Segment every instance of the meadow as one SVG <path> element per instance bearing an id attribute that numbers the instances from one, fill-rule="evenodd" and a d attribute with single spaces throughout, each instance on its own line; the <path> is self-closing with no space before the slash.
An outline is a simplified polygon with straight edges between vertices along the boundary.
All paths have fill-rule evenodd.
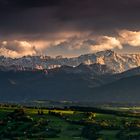
<path id="1" fill-rule="evenodd" d="M 120 109 L 112 108 L 109 110 L 103 109 L 89 108 L 89 109 L 81 107 L 61 108 L 45 108 L 29 107 L 21 106 L 13 105 L 15 106 L 7 105 L 0 105 L 0 139 L 5 140 L 127 140 L 140 139 L 140 117 L 139 113 L 133 112 L 132 109 Z"/>

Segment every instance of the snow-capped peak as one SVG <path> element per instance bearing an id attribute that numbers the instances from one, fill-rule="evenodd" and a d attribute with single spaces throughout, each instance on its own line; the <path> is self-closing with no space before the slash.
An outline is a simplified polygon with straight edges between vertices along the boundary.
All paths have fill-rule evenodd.
<path id="1" fill-rule="evenodd" d="M 38 56 L 30 56 L 14 59 L 10 58 L 0 57 L 0 65 L 6 67 L 12 66 L 14 65 L 19 67 L 26 68 L 36 69 L 36 65 L 38 68 L 45 69 L 50 69 L 63 66 L 65 65 L 68 66 L 75 67 L 81 64 L 82 63 L 88 65 L 94 64 L 99 63 L 97 64 L 105 65 L 109 68 L 113 70 L 117 73 L 121 72 L 140 66 L 140 54 L 120 54 L 115 52 L 111 50 L 105 50 L 107 51 L 102 51 L 90 54 L 81 55 L 81 56 L 73 58 L 67 58 L 59 57 L 59 59 L 57 58 L 52 58 L 48 56 L 42 56 L 44 57 Z"/>

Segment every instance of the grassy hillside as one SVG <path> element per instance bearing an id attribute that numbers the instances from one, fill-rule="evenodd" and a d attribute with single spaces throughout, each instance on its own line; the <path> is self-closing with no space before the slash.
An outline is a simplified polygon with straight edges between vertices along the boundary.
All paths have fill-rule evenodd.
<path id="1" fill-rule="evenodd" d="M 131 112 L 127 112 L 115 111 L 111 110 L 107 113 L 103 112 L 100 113 L 95 111 L 86 112 L 81 110 L 78 107 L 77 110 L 69 109 L 61 110 L 63 109 L 48 109 L 32 108 L 5 105 L 1 105 L 0 110 L 0 139 L 7 140 L 23 139 L 34 140 L 71 140 L 75 139 L 80 140 L 92 140 L 96 139 L 107 140 L 117 140 L 140 139 L 140 114 L 136 114 Z"/>

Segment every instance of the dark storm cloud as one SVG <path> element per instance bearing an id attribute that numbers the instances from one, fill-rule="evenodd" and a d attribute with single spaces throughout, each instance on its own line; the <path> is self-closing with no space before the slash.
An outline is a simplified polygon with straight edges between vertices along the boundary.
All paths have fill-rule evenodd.
<path id="1" fill-rule="evenodd" d="M 1 9 L 2 8 L 6 8 L 4 7 L 13 8 L 13 7 L 16 8 L 14 7 L 26 8 L 39 7 L 50 6 L 54 6 L 59 4 L 61 2 L 58 0 L 0 0 Z"/>
<path id="2" fill-rule="evenodd" d="M 28 38 L 33 39 L 52 38 L 59 32 L 65 32 L 72 31 L 83 32 L 88 31 L 93 32 L 97 34 L 113 34 L 115 30 L 121 29 L 140 30 L 140 21 L 139 17 L 140 9 L 140 0 L 0 0 L 0 37 L 15 37 Z"/>

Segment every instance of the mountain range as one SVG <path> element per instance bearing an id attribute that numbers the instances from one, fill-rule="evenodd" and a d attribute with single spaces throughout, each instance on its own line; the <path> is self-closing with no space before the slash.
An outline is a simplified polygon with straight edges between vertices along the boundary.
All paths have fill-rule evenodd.
<path id="1" fill-rule="evenodd" d="M 110 50 L 99 52 L 94 54 L 90 54 L 84 55 L 74 58 L 64 58 L 60 57 L 54 58 L 46 57 L 47 59 L 37 56 L 32 56 L 27 56 L 22 58 L 14 59 L 2 57 L 0 59 L 0 101 L 17 101 L 40 100 L 58 100 L 86 102 L 105 103 L 115 102 L 138 103 L 140 98 L 140 85 L 139 87 L 140 79 L 140 54 L 118 54 Z M 33 65 L 29 65 L 30 62 Z"/>
<path id="2" fill-rule="evenodd" d="M 0 57 L 0 66 L 3 66 L 9 68 L 7 69 L 24 70 L 45 69 L 53 69 L 57 67 L 66 66 L 76 67 L 83 63 L 84 64 L 89 65 L 99 63 L 97 64 L 105 65 L 112 70 L 117 73 L 123 72 L 130 69 L 140 66 L 140 54 L 118 54 L 111 50 L 105 50 L 107 51 L 103 51 L 95 53 L 82 55 L 78 57 L 70 58 L 63 58 L 62 56 L 58 56 L 55 58 L 54 58 L 47 56 L 27 56 L 20 58 L 13 59 L 11 58 L 6 58 L 3 56 Z"/>

